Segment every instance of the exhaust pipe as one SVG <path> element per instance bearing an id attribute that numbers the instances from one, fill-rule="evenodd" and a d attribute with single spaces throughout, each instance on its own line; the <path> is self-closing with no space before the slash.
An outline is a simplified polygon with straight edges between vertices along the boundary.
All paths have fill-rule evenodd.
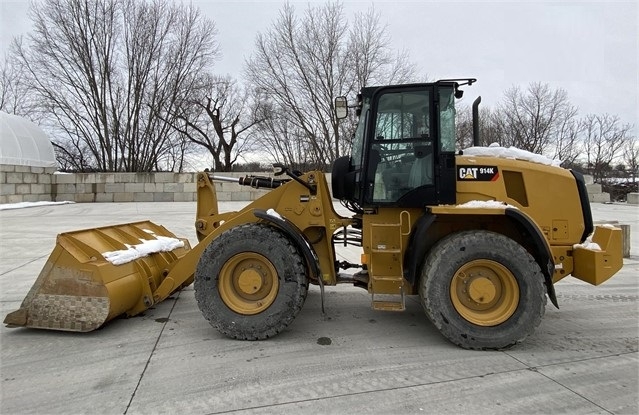
<path id="1" fill-rule="evenodd" d="M 478 96 L 476 100 L 474 101 L 472 105 L 473 139 L 473 146 L 477 147 L 480 146 L 479 118 L 479 112 L 478 108 L 481 101 L 481 96 Z"/>

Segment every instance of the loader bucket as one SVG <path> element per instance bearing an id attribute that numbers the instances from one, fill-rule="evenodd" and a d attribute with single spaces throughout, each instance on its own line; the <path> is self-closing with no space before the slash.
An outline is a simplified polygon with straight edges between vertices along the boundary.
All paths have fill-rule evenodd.
<path id="1" fill-rule="evenodd" d="M 84 332 L 95 330 L 111 319 L 124 314 L 130 316 L 141 313 L 154 304 L 153 293 L 176 262 L 191 249 L 187 239 L 178 239 L 166 229 L 149 221 L 138 222 L 58 234 L 56 245 L 34 284 L 23 301 L 19 309 L 7 315 L 4 322 L 9 327 L 25 327 Z M 176 291 L 192 282 L 192 275 L 172 291 Z"/>

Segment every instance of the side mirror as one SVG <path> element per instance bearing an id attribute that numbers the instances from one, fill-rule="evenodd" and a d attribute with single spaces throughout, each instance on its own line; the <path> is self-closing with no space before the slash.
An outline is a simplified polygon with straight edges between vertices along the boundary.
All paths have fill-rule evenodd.
<path id="1" fill-rule="evenodd" d="M 343 119 L 347 117 L 348 113 L 348 106 L 346 97 L 342 96 L 339 96 L 335 98 L 335 114 L 337 119 Z"/>
<path id="2" fill-rule="evenodd" d="M 283 174 L 285 171 L 285 167 L 283 164 L 279 163 L 275 163 L 274 165 L 273 163 L 273 170 L 274 176 L 278 176 Z"/>

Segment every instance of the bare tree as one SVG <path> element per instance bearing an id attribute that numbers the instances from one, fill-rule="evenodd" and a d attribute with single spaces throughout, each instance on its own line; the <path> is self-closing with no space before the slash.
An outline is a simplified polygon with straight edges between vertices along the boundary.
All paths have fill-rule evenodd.
<path id="1" fill-rule="evenodd" d="M 369 82 L 390 81 L 403 82 L 413 75 L 412 66 L 407 64 L 406 55 L 399 54 L 399 60 L 391 52 L 384 28 L 379 21 L 379 16 L 373 10 L 356 16 L 353 29 L 349 32 L 342 5 L 337 2 L 318 6 L 309 6 L 300 18 L 289 3 L 281 11 L 279 17 L 267 32 L 257 36 L 255 53 L 247 63 L 247 77 L 264 101 L 264 105 L 274 117 L 263 131 L 265 145 L 273 151 L 288 149 L 286 153 L 279 154 L 279 158 L 304 157 L 286 161 L 290 163 L 304 163 L 324 167 L 349 150 L 352 131 L 335 118 L 333 104 L 335 96 L 350 95 Z M 294 143 L 280 143 L 286 139 L 296 140 Z M 304 150 L 298 156 L 293 149 Z"/>
<path id="2" fill-rule="evenodd" d="M 236 81 L 229 77 L 223 77 L 206 74 L 200 77 L 199 84 L 192 97 L 186 98 L 172 116 L 172 120 L 167 120 L 173 128 L 182 134 L 193 143 L 206 149 L 213 156 L 214 171 L 232 171 L 235 163 L 242 155 L 247 153 L 253 148 L 254 142 L 252 133 L 255 126 L 262 121 L 259 114 L 259 102 L 253 102 L 252 97 L 247 90 L 238 85 Z"/>
<path id="3" fill-rule="evenodd" d="M 378 84 L 392 84 L 403 83 L 416 78 L 416 73 L 413 65 L 406 50 L 393 51 L 390 47 L 391 39 L 387 32 L 387 27 L 382 24 L 380 15 L 371 8 L 366 12 L 357 14 L 353 23 L 349 30 L 348 47 L 348 64 L 354 68 L 355 92 L 364 86 L 372 86 Z"/>
<path id="4" fill-rule="evenodd" d="M 627 140 L 627 144 L 624 146 L 623 153 L 623 159 L 627 169 L 630 174 L 633 183 L 636 182 L 639 175 L 639 142 L 636 137 L 631 137 Z"/>
<path id="5" fill-rule="evenodd" d="M 479 127 L 480 146 L 486 146 L 494 142 L 502 144 L 502 135 L 499 129 L 499 124 L 495 111 L 488 107 L 480 107 L 478 119 Z M 466 105 L 461 105 L 457 108 L 456 129 L 456 143 L 457 149 L 462 150 L 473 145 L 473 129 L 472 110 L 470 106 Z"/>
<path id="6" fill-rule="evenodd" d="M 622 124 L 618 116 L 590 114 L 582 119 L 578 119 L 578 109 L 569 102 L 566 92 L 562 90 L 551 90 L 547 84 L 531 83 L 525 92 L 516 86 L 504 92 L 504 98 L 495 110 L 485 107 L 481 108 L 479 118 L 481 145 L 485 145 L 495 142 L 502 146 L 513 146 L 545 155 L 562 161 L 562 166 L 569 168 L 581 168 L 582 161 L 600 183 L 606 171 L 612 170 L 612 163 L 621 158 L 622 148 L 625 153 L 625 162 L 629 167 L 638 150 L 635 137 L 630 137 L 631 125 Z M 472 120 L 471 111 L 468 106 L 462 105 L 458 108 L 456 131 L 457 147 L 462 149 L 472 144 Z"/>
<path id="7" fill-rule="evenodd" d="M 630 139 L 631 124 L 622 124 L 618 116 L 606 114 L 602 115 L 589 114 L 582 120 L 583 136 L 583 148 L 586 158 L 588 168 L 591 172 L 595 181 L 600 183 L 606 172 L 610 170 L 612 162 L 620 155 L 623 148 Z"/>
<path id="8" fill-rule="evenodd" d="M 530 83 L 525 92 L 516 86 L 507 90 L 502 101 L 498 106 L 497 120 L 501 135 L 501 145 L 514 146 L 532 152 L 542 154 L 554 153 L 557 147 L 561 147 L 563 152 L 566 152 L 568 136 L 568 126 L 572 124 L 577 114 L 577 109 L 569 103 L 566 91 L 562 89 L 552 90 L 549 85 L 540 83 Z"/>
<path id="9" fill-rule="evenodd" d="M 6 53 L 4 59 L 0 64 L 0 111 L 32 119 L 34 121 L 38 118 L 36 112 L 36 107 L 26 74 L 21 65 L 12 52 Z"/>
<path id="10" fill-rule="evenodd" d="M 326 168 L 326 163 L 318 162 L 313 157 L 314 152 L 308 140 L 305 140 L 305 132 L 298 128 L 297 124 L 291 120 L 286 111 L 263 98 L 264 105 L 260 108 L 263 120 L 257 127 L 258 141 L 261 145 L 260 149 L 264 152 L 269 155 L 272 161 L 286 164 L 294 170 L 298 170 L 303 171 L 311 169 L 322 169 Z"/>
<path id="11" fill-rule="evenodd" d="M 556 160 L 561 160 L 563 167 L 570 167 L 576 164 L 581 153 L 581 137 L 583 130 L 583 125 L 576 116 L 578 112 L 574 108 L 569 115 L 565 117 L 560 117 L 556 130 L 554 139 L 551 146 L 552 151 L 548 151 L 547 155 Z"/>
<path id="12" fill-rule="evenodd" d="M 458 105 L 456 109 L 457 113 L 456 114 L 455 126 L 456 146 L 457 150 L 461 150 L 473 146 L 473 134 L 472 111 L 471 107 L 467 105 Z"/>
<path id="13" fill-rule="evenodd" d="M 31 9 L 34 32 L 28 36 L 28 45 L 15 41 L 15 50 L 30 77 L 43 111 L 49 115 L 49 123 L 56 127 L 54 144 L 61 155 L 75 169 L 94 169 L 108 171 L 150 171 L 163 164 L 162 158 L 170 152 L 166 148 L 177 143 L 174 130 L 155 114 L 164 114 L 165 119 L 191 93 L 198 75 L 217 54 L 214 25 L 191 6 L 175 5 L 167 0 L 144 1 L 124 0 L 46 0 Z"/>

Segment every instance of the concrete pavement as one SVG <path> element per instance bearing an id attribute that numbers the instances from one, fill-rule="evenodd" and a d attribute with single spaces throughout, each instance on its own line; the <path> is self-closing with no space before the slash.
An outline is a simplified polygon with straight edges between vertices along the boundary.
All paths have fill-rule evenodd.
<path id="1" fill-rule="evenodd" d="M 426 319 L 418 299 L 410 297 L 404 313 L 373 311 L 366 291 L 346 286 L 327 288 L 325 317 L 321 315 L 319 289 L 312 287 L 302 312 L 287 330 L 269 341 L 249 342 L 229 340 L 215 331 L 199 313 L 191 286 L 136 318 L 114 320 L 98 331 L 84 334 L 0 327 L 0 414 L 101 414 L 328 413 L 434 413 L 438 414 L 565 413 L 637 414 L 639 389 L 639 283 L 639 210 L 636 206 L 592 204 L 594 220 L 614 220 L 631 225 L 632 251 L 621 272 L 598 288 L 570 278 L 555 285 L 561 310 L 548 304 L 542 325 L 524 343 L 504 352 L 465 351 L 447 342 Z M 17 309 L 49 255 L 59 232 L 146 219 L 150 219 L 196 244 L 193 227 L 195 203 L 168 203 L 78 204 L 0 211 L 0 315 Z M 245 203 L 220 203 L 221 210 L 236 210 Z"/>

